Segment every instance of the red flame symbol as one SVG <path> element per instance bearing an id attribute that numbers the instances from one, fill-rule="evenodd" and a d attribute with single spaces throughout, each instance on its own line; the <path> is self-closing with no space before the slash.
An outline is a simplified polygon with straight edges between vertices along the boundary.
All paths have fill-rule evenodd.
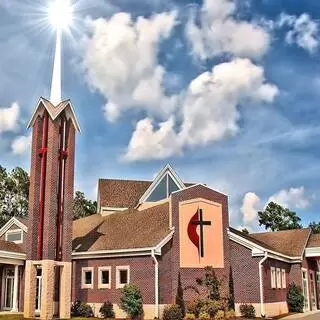
<path id="1" fill-rule="evenodd" d="M 199 254 L 199 247 L 200 241 L 199 236 L 196 231 L 197 227 L 197 224 L 192 222 L 197 222 L 198 220 L 198 209 L 197 211 L 192 217 L 189 222 L 187 231 L 189 238 L 191 241 L 196 247 Z"/>

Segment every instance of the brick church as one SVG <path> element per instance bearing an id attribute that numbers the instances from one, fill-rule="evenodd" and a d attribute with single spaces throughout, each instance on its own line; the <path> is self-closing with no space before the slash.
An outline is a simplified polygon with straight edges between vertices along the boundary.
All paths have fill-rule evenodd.
<path id="1" fill-rule="evenodd" d="M 288 285 L 294 282 L 302 287 L 304 296 L 304 311 L 314 310 L 320 307 L 320 234 L 312 234 L 310 228 L 278 232 L 245 234 L 230 227 L 227 196 L 202 183 L 188 183 L 182 180 L 170 165 L 165 166 L 152 181 L 102 179 L 98 181 L 97 214 L 72 222 L 74 187 L 75 139 L 80 127 L 71 100 L 61 100 L 59 63 L 55 63 L 52 90 L 50 100 L 40 98 L 29 123 L 32 134 L 29 205 L 28 219 L 13 218 L 0 229 L 0 262 L 1 274 L 0 306 L 2 311 L 23 313 L 25 318 L 32 318 L 37 315 L 42 319 L 52 319 L 54 314 L 64 319 L 70 318 L 70 304 L 77 299 L 89 303 L 97 315 L 102 303 L 108 300 L 113 303 L 117 318 L 127 317 L 119 308 L 121 290 L 126 284 L 133 283 L 140 287 L 143 298 L 145 320 L 160 317 L 164 306 L 174 303 L 180 272 L 182 286 L 186 288 L 197 285 L 195 280 L 203 275 L 204 267 L 212 266 L 223 283 L 222 293 L 227 297 L 229 277 L 233 277 L 235 306 L 237 314 L 242 303 L 251 303 L 255 308 L 257 316 L 272 316 L 288 312 L 286 297 Z M 185 289 L 184 296 L 186 301 L 196 298 L 196 292 Z"/>

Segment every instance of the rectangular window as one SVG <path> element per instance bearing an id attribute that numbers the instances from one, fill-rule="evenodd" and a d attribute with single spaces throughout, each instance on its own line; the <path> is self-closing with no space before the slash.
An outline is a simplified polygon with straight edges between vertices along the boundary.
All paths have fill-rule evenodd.
<path id="1" fill-rule="evenodd" d="M 282 282 L 282 288 L 286 288 L 286 273 L 285 269 L 283 269 L 281 270 Z"/>
<path id="2" fill-rule="evenodd" d="M 276 288 L 276 272 L 274 267 L 271 267 L 271 288 Z"/>
<path id="3" fill-rule="evenodd" d="M 81 288 L 88 288 L 92 289 L 93 287 L 93 267 L 84 267 L 83 266 L 82 271 Z"/>
<path id="4" fill-rule="evenodd" d="M 5 235 L 5 239 L 6 241 L 10 241 L 16 243 L 23 243 L 23 230 L 19 229 L 15 230 L 11 230 L 7 231 Z"/>
<path id="5" fill-rule="evenodd" d="M 122 288 L 127 284 L 130 282 L 130 270 L 129 266 L 120 266 L 116 267 L 116 288 Z"/>
<path id="6" fill-rule="evenodd" d="M 277 268 L 276 270 L 276 274 L 277 280 L 276 279 L 277 283 L 277 288 L 281 288 L 281 272 L 280 268 Z"/>
<path id="7" fill-rule="evenodd" d="M 98 288 L 111 288 L 111 267 L 99 267 L 98 271 L 99 273 L 99 277 Z"/>

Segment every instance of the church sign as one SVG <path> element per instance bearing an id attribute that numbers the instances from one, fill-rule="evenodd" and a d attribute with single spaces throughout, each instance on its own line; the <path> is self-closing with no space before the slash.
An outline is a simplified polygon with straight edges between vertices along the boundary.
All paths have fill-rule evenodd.
<path id="1" fill-rule="evenodd" d="M 179 206 L 179 220 L 180 242 L 180 267 L 201 268 L 209 265 L 215 268 L 223 268 L 224 266 L 223 234 L 222 217 L 222 205 L 217 203 L 203 199 L 195 199 L 187 201 L 181 202 Z"/>

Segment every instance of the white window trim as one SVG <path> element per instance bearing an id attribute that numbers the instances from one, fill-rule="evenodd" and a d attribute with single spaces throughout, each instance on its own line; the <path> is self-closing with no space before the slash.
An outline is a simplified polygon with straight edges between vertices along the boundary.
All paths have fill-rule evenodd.
<path id="1" fill-rule="evenodd" d="M 93 289 L 94 277 L 94 268 L 92 267 L 82 267 L 81 276 L 81 288 L 84 289 Z M 85 281 L 85 273 L 89 271 L 91 271 L 92 279 L 91 277 L 92 281 L 91 284 L 86 284 Z"/>
<path id="2" fill-rule="evenodd" d="M 127 283 L 128 285 L 130 282 L 130 266 L 117 266 L 116 269 L 116 287 L 117 289 L 122 288 L 127 284 L 125 284 L 121 284 L 120 281 L 120 270 L 127 270 Z"/>
<path id="3" fill-rule="evenodd" d="M 276 271 L 275 267 L 272 267 L 270 268 L 271 272 L 271 288 L 274 289 L 276 288 Z"/>
<path id="4" fill-rule="evenodd" d="M 281 270 L 280 268 L 276 268 L 276 285 L 278 289 L 281 289 Z"/>
<path id="5" fill-rule="evenodd" d="M 282 288 L 285 289 L 286 287 L 286 271 L 285 269 L 281 269 L 281 274 Z"/>
<path id="6" fill-rule="evenodd" d="M 98 287 L 99 289 L 103 289 L 108 288 L 106 289 L 111 289 L 111 266 L 103 266 L 98 268 Z M 103 284 L 102 281 L 102 271 L 108 271 L 109 273 L 109 283 L 107 284 Z"/>
<path id="7" fill-rule="evenodd" d="M 23 230 L 21 229 L 11 229 L 13 230 L 8 230 L 5 234 L 5 240 L 8 241 L 13 242 L 17 244 L 19 244 L 23 243 Z M 13 241 L 8 240 L 7 238 L 8 234 L 18 233 L 18 231 L 21 235 L 21 240 Z"/>

